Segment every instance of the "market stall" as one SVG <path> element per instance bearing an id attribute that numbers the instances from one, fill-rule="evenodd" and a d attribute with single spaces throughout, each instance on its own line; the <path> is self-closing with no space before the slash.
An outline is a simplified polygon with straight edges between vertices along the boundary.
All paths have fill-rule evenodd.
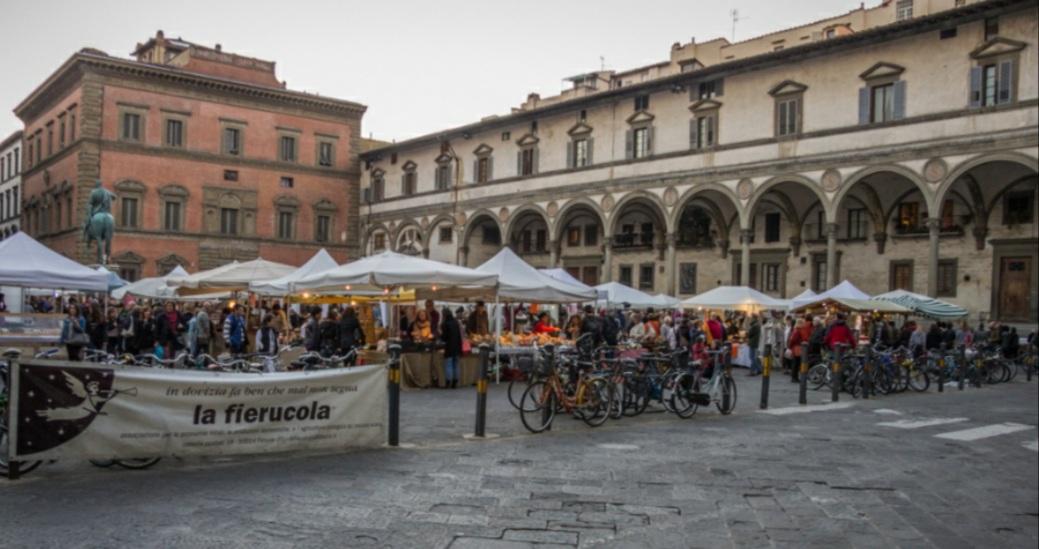
<path id="1" fill-rule="evenodd" d="M 904 290 L 896 290 L 874 296 L 873 300 L 892 302 L 913 310 L 918 315 L 934 319 L 947 320 L 965 317 L 969 313 L 966 309 L 944 301 Z"/>
<path id="2" fill-rule="evenodd" d="M 255 281 L 265 281 L 285 276 L 295 271 L 295 267 L 258 258 L 247 262 L 235 262 L 207 271 L 203 271 L 187 276 L 173 276 L 167 277 L 167 285 L 177 289 L 177 295 L 203 294 L 215 292 L 232 292 L 249 290 L 250 284 Z"/>
<path id="3" fill-rule="evenodd" d="M 282 297 L 292 293 L 291 286 L 296 282 L 311 275 L 334 268 L 339 265 L 323 247 L 302 266 L 289 273 L 273 279 L 257 279 L 249 282 L 248 287 L 249 291 L 261 295 Z"/>
<path id="4" fill-rule="evenodd" d="M 599 291 L 598 304 L 607 308 L 615 308 L 627 305 L 633 308 L 638 309 L 659 308 L 661 305 L 656 297 L 617 282 L 608 282 L 594 287 Z"/>
<path id="5" fill-rule="evenodd" d="M 176 296 L 176 290 L 167 285 L 168 278 L 181 278 L 186 277 L 190 274 L 179 265 L 165 276 L 157 277 L 144 278 L 111 291 L 110 294 L 113 298 L 122 300 L 127 295 L 140 298 L 161 299 L 168 299 Z"/>
<path id="6" fill-rule="evenodd" d="M 782 310 L 787 308 L 789 304 L 784 300 L 777 299 L 745 286 L 720 286 L 682 301 L 682 308 L 691 309 L 721 310 L 732 311 L 757 312 L 764 310 Z"/>

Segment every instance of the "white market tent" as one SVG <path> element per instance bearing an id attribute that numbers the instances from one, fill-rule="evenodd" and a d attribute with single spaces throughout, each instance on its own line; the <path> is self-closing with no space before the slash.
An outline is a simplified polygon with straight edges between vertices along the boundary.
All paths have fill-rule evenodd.
<path id="1" fill-rule="evenodd" d="M 19 232 L 0 242 L 0 285 L 37 288 L 69 289 L 91 291 L 107 292 L 109 285 L 108 275 L 71 260 L 50 249 L 23 232 Z"/>
<path id="2" fill-rule="evenodd" d="M 399 287 L 410 289 L 429 289 L 434 291 L 438 289 L 461 288 L 493 293 L 498 284 L 498 275 L 441 262 L 387 251 L 348 263 L 300 279 L 291 285 L 293 292 L 304 291 L 359 291 L 382 290 Z"/>
<path id="3" fill-rule="evenodd" d="M 679 299 L 672 297 L 662 293 L 658 293 L 653 297 L 658 301 L 659 307 L 669 309 L 674 308 L 678 308 L 681 302 Z"/>
<path id="4" fill-rule="evenodd" d="M 144 278 L 112 291 L 111 296 L 117 299 L 122 299 L 127 295 L 146 298 L 169 298 L 175 296 L 175 289 L 168 287 L 166 283 L 167 279 L 173 277 L 186 277 L 190 274 L 179 265 L 165 276 L 159 277 Z"/>
<path id="5" fill-rule="evenodd" d="M 896 290 L 874 296 L 873 300 L 889 301 L 903 306 L 910 309 L 923 316 L 938 319 L 946 319 L 959 318 L 967 315 L 968 311 L 964 308 L 944 301 L 904 290 Z"/>
<path id="6" fill-rule="evenodd" d="M 789 307 L 789 301 L 777 299 L 745 286 L 720 286 L 682 301 L 681 305 L 685 308 L 694 308 L 749 311 L 785 309 Z"/>
<path id="7" fill-rule="evenodd" d="M 98 266 L 95 270 L 106 275 L 108 282 L 108 289 L 109 291 L 128 285 L 127 281 L 123 279 L 117 274 L 109 270 L 103 266 Z"/>
<path id="8" fill-rule="evenodd" d="M 169 277 L 166 284 L 177 289 L 177 294 L 184 295 L 207 293 L 211 293 L 215 291 L 237 291 L 248 290 L 251 282 L 275 279 L 289 274 L 296 270 L 295 267 L 258 258 L 247 262 L 235 262 L 208 271 L 204 271 L 184 277 Z"/>
<path id="9" fill-rule="evenodd" d="M 810 289 L 806 289 L 800 294 L 791 299 L 791 303 L 790 307 L 793 308 L 798 307 L 805 304 L 811 303 L 816 300 L 818 294 Z"/>
<path id="10" fill-rule="evenodd" d="M 871 296 L 860 290 L 847 280 L 843 280 L 842 282 L 824 292 L 818 294 L 813 301 L 817 301 L 828 298 L 852 299 L 857 300 L 869 300 Z"/>
<path id="11" fill-rule="evenodd" d="M 584 289 L 589 289 L 597 292 L 597 298 L 604 298 L 603 294 L 592 286 L 587 285 L 576 278 L 563 268 L 553 268 L 549 269 L 538 269 L 538 271 L 556 280 L 572 286 L 575 286 Z"/>
<path id="12" fill-rule="evenodd" d="M 291 294 L 291 285 L 296 282 L 311 275 L 332 269 L 339 265 L 323 247 L 303 265 L 291 273 L 274 279 L 253 281 L 249 285 L 249 290 L 258 294 L 270 296 L 283 296 Z"/>
<path id="13" fill-rule="evenodd" d="M 569 303 L 593 301 L 597 296 L 597 291 L 586 286 L 584 288 L 561 282 L 539 271 L 527 263 L 510 249 L 506 247 L 488 261 L 476 268 L 477 271 L 498 275 L 498 296 L 507 301 L 550 303 Z"/>
<path id="14" fill-rule="evenodd" d="M 606 307 L 617 306 L 627 304 L 634 308 L 640 309 L 649 308 L 656 308 L 661 306 L 659 300 L 654 296 L 640 291 L 620 283 L 616 282 L 608 282 L 594 287 L 599 291 L 599 296 L 598 301 L 605 302 Z"/>

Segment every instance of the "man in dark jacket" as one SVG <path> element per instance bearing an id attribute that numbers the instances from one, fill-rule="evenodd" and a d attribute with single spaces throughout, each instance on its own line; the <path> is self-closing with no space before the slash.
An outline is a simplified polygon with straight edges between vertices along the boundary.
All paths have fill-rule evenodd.
<path id="1" fill-rule="evenodd" d="M 303 328 L 304 348 L 309 352 L 316 352 L 321 350 L 320 341 L 321 308 L 315 305 L 310 311 L 310 315 Z"/>
<path id="2" fill-rule="evenodd" d="M 460 325 L 453 315 L 449 308 L 445 307 L 442 312 L 442 329 L 439 337 L 444 343 L 444 354 L 445 388 L 457 388 L 459 380 L 459 361 L 462 354 L 462 333 Z"/>
<path id="3" fill-rule="evenodd" d="M 751 315 L 751 322 L 747 332 L 747 342 L 751 363 L 749 376 L 755 376 L 761 374 L 762 370 L 762 366 L 758 352 L 761 339 L 761 325 L 758 315 Z"/>
<path id="4" fill-rule="evenodd" d="M 364 334 L 359 321 L 356 316 L 355 310 L 351 307 L 347 307 L 344 311 L 339 324 L 339 344 L 340 350 L 343 355 L 347 354 L 356 347 L 364 344 Z"/>
<path id="5" fill-rule="evenodd" d="M 336 308 L 330 306 L 326 319 L 319 324 L 320 350 L 325 357 L 338 354 L 340 341 L 339 332 L 339 320 Z"/>
<path id="6" fill-rule="evenodd" d="M 601 344 L 603 340 L 602 320 L 595 312 L 594 308 L 590 305 L 584 306 L 584 316 L 581 327 L 581 339 L 582 345 L 580 350 L 585 353 L 589 353 Z"/>

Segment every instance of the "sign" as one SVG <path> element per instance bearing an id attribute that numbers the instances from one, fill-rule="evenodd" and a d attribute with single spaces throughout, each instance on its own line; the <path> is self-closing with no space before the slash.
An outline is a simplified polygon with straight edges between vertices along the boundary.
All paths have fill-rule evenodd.
<path id="1" fill-rule="evenodd" d="M 99 367 L 81 363 L 50 361 L 27 361 L 12 363 L 9 456 L 13 460 L 39 460 L 63 458 L 136 458 L 165 456 L 240 454 L 376 446 L 385 442 L 386 406 L 385 376 L 381 365 L 319 371 L 253 374 L 111 366 Z"/>

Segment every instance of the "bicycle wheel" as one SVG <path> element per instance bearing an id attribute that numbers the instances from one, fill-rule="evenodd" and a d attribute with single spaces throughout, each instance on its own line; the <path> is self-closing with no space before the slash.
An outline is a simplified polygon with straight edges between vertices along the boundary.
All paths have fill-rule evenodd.
<path id="1" fill-rule="evenodd" d="M 556 413 L 556 396 L 552 388 L 545 383 L 539 381 L 528 386 L 521 398 L 519 410 L 521 421 L 526 429 L 533 433 L 541 433 L 551 425 Z"/>
<path id="2" fill-rule="evenodd" d="M 135 458 L 131 459 L 115 460 L 115 463 L 122 467 L 127 469 L 138 470 L 146 469 L 158 463 L 162 459 L 158 457 L 151 458 Z"/>
<path id="3" fill-rule="evenodd" d="M 610 401 L 610 419 L 620 419 L 624 416 L 625 383 L 621 381 L 622 382 L 610 383 L 609 386 L 611 392 Z"/>
<path id="4" fill-rule="evenodd" d="M 520 405 L 519 401 L 526 387 L 526 384 L 520 385 L 522 382 L 515 380 L 511 380 L 507 388 L 507 394 L 509 402 L 514 408 L 518 410 L 520 409 Z M 522 391 L 520 387 L 523 387 Z"/>
<path id="5" fill-rule="evenodd" d="M 646 410 L 649 400 L 651 388 L 649 382 L 644 378 L 638 378 L 631 381 L 629 388 L 625 393 L 624 415 L 632 417 L 642 414 Z"/>
<path id="6" fill-rule="evenodd" d="M 681 418 L 686 419 L 691 418 L 696 412 L 698 407 L 692 397 L 693 393 L 699 392 L 699 385 L 698 381 L 694 375 L 689 373 L 683 373 L 674 380 L 674 386 L 671 395 L 671 408 L 673 412 Z"/>
<path id="7" fill-rule="evenodd" d="M 820 363 L 811 367 L 808 372 L 808 383 L 814 390 L 818 390 L 825 386 L 829 388 L 829 382 L 831 375 L 830 367 L 826 364 Z"/>
<path id="8" fill-rule="evenodd" d="M 609 384 L 604 379 L 598 378 L 584 381 L 582 395 L 578 407 L 581 411 L 581 419 L 588 425 L 592 427 L 602 426 L 609 418 L 612 399 Z"/>
<path id="9" fill-rule="evenodd" d="M 735 381 L 729 376 L 723 375 L 720 381 L 720 397 L 716 404 L 719 411 L 724 415 L 730 414 L 735 408 L 737 400 L 737 391 Z M 724 407 L 726 394 L 728 397 L 728 407 Z"/>
<path id="10" fill-rule="evenodd" d="M 908 386 L 917 392 L 924 392 L 928 390 L 930 383 L 930 377 L 925 370 L 915 367 L 907 370 L 907 376 Z"/>

